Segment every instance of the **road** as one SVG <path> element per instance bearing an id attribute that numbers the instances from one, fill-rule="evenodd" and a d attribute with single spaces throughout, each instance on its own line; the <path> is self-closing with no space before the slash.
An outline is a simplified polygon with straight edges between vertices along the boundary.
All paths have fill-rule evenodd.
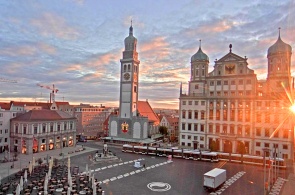
<path id="1" fill-rule="evenodd" d="M 89 164 L 89 168 L 93 170 L 101 168 L 101 170 L 95 172 L 95 178 L 104 183 L 100 186 L 105 190 L 106 194 L 121 195 L 151 195 L 155 194 L 168 195 L 211 194 L 203 189 L 203 174 L 214 168 L 222 168 L 227 170 L 227 182 L 222 189 L 218 190 L 218 194 L 224 194 L 228 195 L 232 194 L 255 195 L 259 195 L 263 194 L 263 178 L 264 172 L 263 167 L 247 165 L 221 162 L 215 163 L 178 159 L 173 159 L 173 163 L 167 163 L 167 158 L 161 157 L 157 157 L 146 155 L 141 155 L 121 152 L 121 147 L 113 147 L 109 145 L 109 149 L 117 155 L 122 161 L 118 161 L 94 163 L 88 159 L 89 153 L 72 157 L 71 160 L 72 165 L 80 166 L 80 171 L 84 171 L 87 163 Z M 102 151 L 103 145 L 96 142 L 90 142 L 86 143 L 82 143 L 90 147 L 97 148 L 98 151 Z M 134 167 L 134 161 L 136 160 L 140 161 L 142 166 L 144 163 L 147 169 L 138 169 Z M 286 171 L 280 171 L 279 174 L 280 177 L 286 178 Z M 156 184 L 156 187 L 153 187 L 154 182 L 161 182 Z"/>

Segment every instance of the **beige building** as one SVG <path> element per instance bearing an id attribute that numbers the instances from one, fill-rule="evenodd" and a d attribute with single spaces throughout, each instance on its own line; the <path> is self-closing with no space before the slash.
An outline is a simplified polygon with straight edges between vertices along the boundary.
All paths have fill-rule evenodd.
<path id="1" fill-rule="evenodd" d="M 46 110 L 31 110 L 12 119 L 11 118 L 10 133 L 10 151 L 19 152 L 27 154 L 30 154 L 49 150 L 60 149 L 62 154 L 62 148 L 67 147 L 75 146 L 76 142 L 76 118 L 71 116 L 67 113 L 57 110 Z"/>
<path id="2" fill-rule="evenodd" d="M 245 152 L 249 154 L 262 156 L 264 148 L 269 149 L 272 156 L 276 151 L 276 156 L 287 159 L 293 159 L 294 139 L 294 126 L 289 108 L 291 105 L 287 95 L 293 93 L 293 89 L 291 75 L 291 58 L 292 50 L 291 46 L 283 42 L 279 34 L 277 41 L 269 48 L 267 53 L 268 63 L 266 66 L 268 72 L 266 80 L 257 80 L 256 74 L 248 66 L 247 58 L 233 53 L 231 44 L 229 53 L 214 62 L 213 72 L 208 72 L 209 66 L 209 58 L 200 47 L 197 53 L 192 56 L 191 61 L 191 78 L 189 82 L 188 94 L 183 94 L 181 89 L 179 108 L 180 115 L 179 124 L 180 133 L 179 140 L 181 146 L 186 147 L 213 150 L 232 153 L 239 153 L 241 146 L 245 146 Z"/>

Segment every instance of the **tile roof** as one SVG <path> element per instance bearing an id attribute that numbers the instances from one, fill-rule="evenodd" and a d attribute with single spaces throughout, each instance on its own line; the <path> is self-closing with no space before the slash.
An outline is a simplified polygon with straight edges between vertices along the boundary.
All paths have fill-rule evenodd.
<path id="1" fill-rule="evenodd" d="M 158 117 L 153 110 L 148 101 L 138 101 L 138 110 L 139 114 L 143 116 L 148 117 L 148 120 L 154 122 L 156 126 L 157 125 L 161 122 L 160 121 Z"/>
<path id="2" fill-rule="evenodd" d="M 10 105 L 11 104 L 13 104 L 15 106 L 40 106 L 44 109 L 50 109 L 50 107 L 52 103 L 42 102 L 25 102 L 11 101 Z M 57 107 L 58 106 L 63 105 L 69 105 L 69 102 L 56 102 Z"/>
<path id="3" fill-rule="evenodd" d="M 0 102 L 0 105 L 1 109 L 8 110 L 10 110 L 10 103 L 6 102 Z"/>
<path id="4" fill-rule="evenodd" d="M 12 119 L 10 120 L 20 121 L 18 120 L 25 121 L 41 121 L 56 120 L 71 119 L 75 119 L 75 117 L 73 117 L 67 113 L 62 111 L 56 110 L 48 110 L 42 109 L 44 110 L 31 110 Z"/>

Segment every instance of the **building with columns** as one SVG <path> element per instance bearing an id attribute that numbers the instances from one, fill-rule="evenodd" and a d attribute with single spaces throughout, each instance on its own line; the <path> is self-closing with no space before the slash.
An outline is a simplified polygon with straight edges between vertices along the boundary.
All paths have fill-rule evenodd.
<path id="1" fill-rule="evenodd" d="M 62 111 L 56 110 L 47 110 L 44 109 L 40 110 L 31 110 L 14 118 L 11 119 L 10 128 L 10 152 L 20 152 L 26 154 L 30 154 L 49 150 L 60 149 L 62 154 L 62 148 L 67 147 L 75 146 L 76 142 L 76 118 L 71 116 L 67 113 Z"/>
<path id="2" fill-rule="evenodd" d="M 294 82 L 292 85 L 291 68 L 291 58 L 292 50 L 291 46 L 283 42 L 279 33 L 278 39 L 267 51 L 267 80 L 258 80 L 256 74 L 248 66 L 247 57 L 242 57 L 234 53 L 232 45 L 230 45 L 229 52 L 218 60 L 214 61 L 213 71 L 209 72 L 209 57 L 202 51 L 201 44 L 198 51 L 191 58 L 191 77 L 188 83 L 188 94 L 182 94 L 182 86 L 180 90 L 179 107 L 179 131 L 180 129 L 179 141 L 180 145 L 184 147 L 233 153 L 240 153 L 242 149 L 244 153 L 254 155 L 263 156 L 263 149 L 268 149 L 273 157 L 275 152 L 277 157 L 288 159 L 294 159 L 294 124 L 292 121 L 293 114 L 290 110 L 291 102 L 288 97 L 293 97 Z"/>

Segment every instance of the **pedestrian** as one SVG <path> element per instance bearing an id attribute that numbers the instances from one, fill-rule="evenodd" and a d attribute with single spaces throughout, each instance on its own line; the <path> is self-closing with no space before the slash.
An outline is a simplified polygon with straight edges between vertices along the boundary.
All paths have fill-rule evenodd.
<path id="1" fill-rule="evenodd" d="M 145 162 L 143 165 L 144 170 L 146 167 Z"/>
<path id="2" fill-rule="evenodd" d="M 98 190 L 98 195 L 101 195 L 102 193 L 102 188 L 100 186 Z"/>

